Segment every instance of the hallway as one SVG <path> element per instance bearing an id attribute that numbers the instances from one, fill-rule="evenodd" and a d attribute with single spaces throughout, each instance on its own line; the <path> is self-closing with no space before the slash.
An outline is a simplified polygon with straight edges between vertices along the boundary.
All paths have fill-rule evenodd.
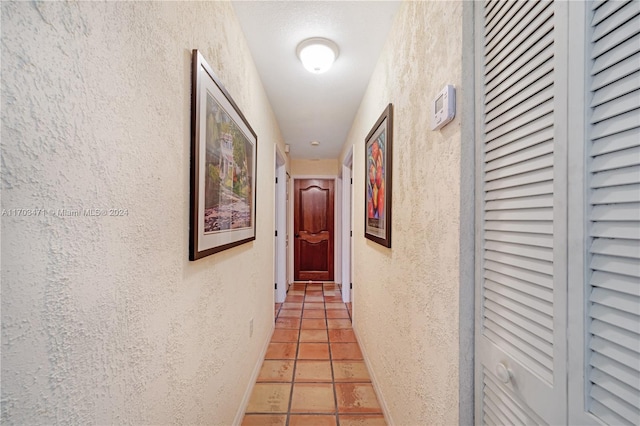
<path id="1" fill-rule="evenodd" d="M 339 288 L 334 283 L 293 284 L 284 303 L 276 305 L 276 325 L 266 356 L 250 399 L 242 425 L 282 425 L 347 426 L 351 425 L 382 426 L 386 424 L 351 325 L 351 313 L 349 307 L 343 303 Z"/>

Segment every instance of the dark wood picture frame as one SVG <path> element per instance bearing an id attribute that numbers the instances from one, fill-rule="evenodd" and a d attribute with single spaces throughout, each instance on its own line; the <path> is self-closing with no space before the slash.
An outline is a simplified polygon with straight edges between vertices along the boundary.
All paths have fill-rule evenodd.
<path id="1" fill-rule="evenodd" d="M 365 142 L 365 238 L 389 248 L 391 247 L 392 179 L 393 114 L 393 105 L 389 103 L 367 136 Z"/>
<path id="2" fill-rule="evenodd" d="M 194 48 L 192 55 L 191 147 L 190 223 L 189 238 L 189 259 L 193 261 L 256 239 L 256 190 L 257 136 L 232 98 L 199 51 Z"/>

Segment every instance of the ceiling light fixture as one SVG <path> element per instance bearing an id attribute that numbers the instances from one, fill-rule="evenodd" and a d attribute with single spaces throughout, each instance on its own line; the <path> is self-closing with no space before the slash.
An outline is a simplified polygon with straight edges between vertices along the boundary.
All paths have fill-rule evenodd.
<path id="1" fill-rule="evenodd" d="M 313 146 L 319 146 L 320 144 L 320 142 L 315 140 L 313 141 L 312 141 L 309 143 Z"/>
<path id="2" fill-rule="evenodd" d="M 326 72 L 337 58 L 339 53 L 337 44 L 332 41 L 324 38 L 312 38 L 302 41 L 297 47 L 296 52 L 304 67 L 310 72 L 317 74 Z"/>

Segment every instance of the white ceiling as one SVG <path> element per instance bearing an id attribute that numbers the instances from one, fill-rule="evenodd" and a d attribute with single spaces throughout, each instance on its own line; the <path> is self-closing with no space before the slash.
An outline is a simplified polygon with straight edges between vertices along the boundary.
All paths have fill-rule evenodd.
<path id="1" fill-rule="evenodd" d="M 290 145 L 290 158 L 309 159 L 338 158 L 378 58 L 399 3 L 398 1 L 233 1 L 234 7 L 264 86 L 278 121 L 285 143 Z M 305 70 L 296 55 L 296 47 L 301 41 L 312 37 L 323 37 L 334 41 L 339 47 L 339 56 L 331 69 L 323 74 L 312 74 Z M 309 143 L 315 140 L 321 144 L 315 148 Z"/>

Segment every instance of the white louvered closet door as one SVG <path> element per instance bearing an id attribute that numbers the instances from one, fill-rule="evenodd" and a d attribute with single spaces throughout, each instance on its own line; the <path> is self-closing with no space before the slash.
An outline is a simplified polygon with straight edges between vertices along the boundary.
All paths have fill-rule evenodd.
<path id="1" fill-rule="evenodd" d="M 611 425 L 640 425 L 640 1 L 626 1 L 595 2 L 590 5 L 589 18 L 590 47 L 589 56 L 590 71 L 588 76 L 590 112 L 587 134 L 587 159 L 588 182 L 587 210 L 588 280 L 586 371 L 587 382 L 583 388 L 587 401 L 587 410 L 601 421 Z"/>
<path id="2" fill-rule="evenodd" d="M 481 118 L 476 134 L 477 160 L 476 280 L 478 284 L 476 299 L 476 422 L 480 424 L 567 424 L 566 343 L 566 146 L 567 142 L 566 55 L 566 4 L 562 2 L 510 1 L 488 1 L 476 7 L 476 115 Z"/>

